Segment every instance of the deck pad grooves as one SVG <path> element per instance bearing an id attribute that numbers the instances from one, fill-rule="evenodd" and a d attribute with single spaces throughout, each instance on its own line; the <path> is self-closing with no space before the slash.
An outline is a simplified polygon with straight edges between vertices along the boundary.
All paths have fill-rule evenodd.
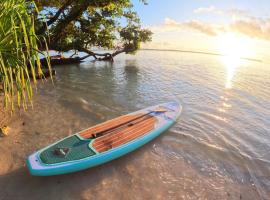
<path id="1" fill-rule="evenodd" d="M 121 138 L 125 135 L 123 134 L 128 134 L 129 130 L 132 130 L 137 129 L 135 128 L 141 127 L 148 123 L 149 118 L 147 119 L 143 120 L 145 121 L 141 121 L 137 124 L 134 124 L 132 127 L 133 129 L 129 126 L 123 127 L 125 128 L 117 132 L 117 134 L 109 134 L 102 137 L 98 138 L 94 140 L 94 144 L 97 145 L 101 144 L 103 140 L 110 140 L 112 138 Z M 150 119 L 151 121 L 153 120 L 151 119 Z M 115 133 L 114 131 L 113 133 Z"/>
<path id="2" fill-rule="evenodd" d="M 84 131 L 79 134 L 82 137 L 86 139 L 91 137 L 92 135 L 97 133 L 114 127 L 121 123 L 124 123 L 129 121 L 135 119 L 141 115 L 144 115 L 142 114 L 137 114 L 135 115 L 127 115 L 116 118 L 108 121 L 104 123 L 99 124 Z"/>
<path id="3" fill-rule="evenodd" d="M 132 126 L 127 126 L 124 128 L 118 131 L 112 133 L 108 135 L 95 139 L 92 144 L 96 151 L 101 153 L 102 152 L 106 151 L 124 144 L 129 142 L 149 132 L 154 129 L 157 119 L 151 116 L 146 119 L 141 121 L 140 121 Z"/>

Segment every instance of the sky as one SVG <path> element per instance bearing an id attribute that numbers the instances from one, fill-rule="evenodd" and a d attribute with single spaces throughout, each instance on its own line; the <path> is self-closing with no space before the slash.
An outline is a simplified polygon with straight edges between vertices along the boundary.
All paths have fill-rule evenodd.
<path id="1" fill-rule="evenodd" d="M 154 33 L 153 38 L 151 43 L 144 44 L 143 48 L 175 49 L 207 52 L 225 54 L 236 54 L 241 57 L 258 58 L 264 58 L 270 56 L 270 52 L 268 53 L 270 46 L 270 0 L 222 0 L 157 0 L 148 0 L 148 5 L 145 5 L 138 0 L 133 0 L 134 6 L 141 20 L 143 27 L 149 29 Z"/>

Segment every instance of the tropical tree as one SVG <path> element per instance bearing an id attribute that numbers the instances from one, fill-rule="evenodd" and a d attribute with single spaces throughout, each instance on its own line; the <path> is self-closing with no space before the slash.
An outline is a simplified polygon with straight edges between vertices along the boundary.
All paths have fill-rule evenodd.
<path id="1" fill-rule="evenodd" d="M 151 31 L 142 28 L 138 17 L 130 0 L 119 0 L 117 1 L 111 0 L 35 0 L 38 7 L 41 12 L 37 17 L 37 34 L 42 35 L 48 38 L 48 45 L 50 50 L 54 50 L 62 52 L 72 50 L 84 52 L 88 54 L 85 58 L 92 55 L 95 59 L 104 60 L 112 59 L 112 58 L 120 53 L 133 53 L 139 49 L 141 42 L 146 42 L 151 40 Z M 111 53 L 97 53 L 91 50 L 97 47 L 114 51 Z M 49 34 L 47 31 L 49 28 Z M 142 2 L 146 4 L 143 0 Z"/>
<path id="2" fill-rule="evenodd" d="M 79 59 L 83 59 L 92 55 L 97 60 L 111 60 L 120 53 L 133 53 L 138 50 L 142 42 L 146 42 L 151 40 L 151 31 L 142 28 L 137 14 L 134 10 L 131 0 L 120 0 L 116 1 L 110 0 L 34 0 L 34 2 L 30 0 L 0 0 L 0 91 L 4 92 L 5 96 L 5 106 L 11 105 L 13 110 L 15 97 L 19 107 L 27 108 L 27 102 L 32 100 L 33 92 L 32 84 L 36 85 L 36 76 L 42 76 L 41 64 L 39 59 L 41 53 L 48 57 L 48 50 L 67 51 L 71 50 L 84 52 L 88 55 Z M 114 52 L 102 53 L 97 53 L 92 50 L 97 47 L 105 48 Z M 144 0 L 141 1 L 146 4 Z"/>
<path id="3" fill-rule="evenodd" d="M 14 100 L 17 99 L 17 103 L 19 107 L 22 106 L 26 109 L 28 100 L 31 102 L 33 94 L 31 82 L 30 78 L 32 78 L 35 85 L 36 83 L 36 76 L 42 76 L 41 65 L 39 61 L 39 54 L 44 52 L 38 51 L 38 43 L 39 41 L 35 33 L 35 14 L 37 14 L 37 10 L 34 2 L 22 0 L 0 0 L 0 85 L 5 98 L 5 106 L 11 105 L 11 108 L 14 109 Z M 46 41 L 41 42 L 46 46 Z"/>

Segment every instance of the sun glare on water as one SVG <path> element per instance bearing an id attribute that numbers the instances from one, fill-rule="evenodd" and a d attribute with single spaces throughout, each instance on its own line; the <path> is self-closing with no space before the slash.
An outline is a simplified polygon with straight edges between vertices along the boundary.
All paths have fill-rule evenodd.
<path id="1" fill-rule="evenodd" d="M 232 88 L 232 80 L 235 75 L 236 69 L 242 65 L 246 61 L 242 58 L 249 58 L 254 57 L 254 51 L 252 47 L 251 41 L 248 37 L 239 36 L 233 33 L 228 33 L 218 36 L 218 47 L 221 54 L 225 56 L 222 57 L 222 62 L 223 62 L 227 72 L 226 79 L 225 88 Z"/>

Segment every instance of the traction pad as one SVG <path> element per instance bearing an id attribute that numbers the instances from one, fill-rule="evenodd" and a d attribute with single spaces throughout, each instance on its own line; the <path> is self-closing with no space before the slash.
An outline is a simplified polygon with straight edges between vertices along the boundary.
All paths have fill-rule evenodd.
<path id="1" fill-rule="evenodd" d="M 83 140 L 79 139 L 76 135 L 73 135 L 61 141 L 46 149 L 41 152 L 40 157 L 43 163 L 48 164 L 54 164 L 64 162 L 77 160 L 92 156 L 96 154 L 93 150 L 89 148 L 89 144 L 92 140 Z M 54 153 L 56 149 L 65 149 L 68 148 L 69 152 L 64 156 L 59 156 Z"/>

